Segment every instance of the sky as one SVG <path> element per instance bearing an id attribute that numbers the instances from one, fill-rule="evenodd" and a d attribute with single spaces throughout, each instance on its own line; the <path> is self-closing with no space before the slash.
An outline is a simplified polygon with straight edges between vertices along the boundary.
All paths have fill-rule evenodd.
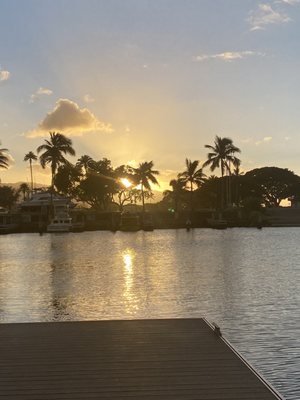
<path id="1" fill-rule="evenodd" d="M 10 169 L 0 171 L 1 182 L 30 181 L 30 170 L 23 160 L 26 153 L 33 151 L 54 131 L 68 135 L 72 140 L 77 155 L 69 160 L 75 162 L 82 154 L 88 154 L 96 160 L 106 157 L 112 160 L 113 167 L 153 160 L 155 169 L 160 171 L 160 190 L 167 189 L 169 181 L 185 168 L 185 159 L 199 160 L 201 165 L 206 159 L 207 151 L 204 144 L 213 144 L 215 136 L 230 137 L 236 146 L 241 148 L 242 171 L 265 166 L 288 168 L 300 175 L 300 46 L 300 0 L 272 0 L 264 2 L 249 0 L 83 0 L 0 0 L 0 147 L 8 148 L 12 157 Z M 50 171 L 37 165 L 34 168 L 35 182 L 50 183 Z"/>

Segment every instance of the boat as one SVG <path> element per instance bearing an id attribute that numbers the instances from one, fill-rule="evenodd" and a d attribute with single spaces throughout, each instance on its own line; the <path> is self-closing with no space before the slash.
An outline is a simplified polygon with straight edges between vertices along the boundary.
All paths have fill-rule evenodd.
<path id="1" fill-rule="evenodd" d="M 121 214 L 120 229 L 122 231 L 137 231 L 141 229 L 141 225 L 140 221 L 139 216 L 135 214 L 126 213 L 122 215 Z"/>
<path id="2" fill-rule="evenodd" d="M 52 233 L 68 232 L 72 231 L 72 219 L 69 217 L 54 217 L 51 221 L 51 222 L 47 227 L 47 232 Z"/>

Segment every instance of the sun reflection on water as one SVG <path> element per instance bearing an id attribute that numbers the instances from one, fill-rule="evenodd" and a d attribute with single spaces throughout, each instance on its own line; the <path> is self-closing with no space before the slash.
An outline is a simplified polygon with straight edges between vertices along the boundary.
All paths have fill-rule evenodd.
<path id="1" fill-rule="evenodd" d="M 122 254 L 123 264 L 124 262 L 124 291 L 123 293 L 125 306 L 128 313 L 136 312 L 139 308 L 137 304 L 137 298 L 134 292 L 133 287 L 133 276 L 135 264 L 134 266 L 134 260 L 136 255 L 133 249 L 126 249 Z"/>

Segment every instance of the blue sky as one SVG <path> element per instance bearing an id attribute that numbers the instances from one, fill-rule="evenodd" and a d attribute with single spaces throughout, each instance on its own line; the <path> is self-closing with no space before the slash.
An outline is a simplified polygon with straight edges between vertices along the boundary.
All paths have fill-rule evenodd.
<path id="1" fill-rule="evenodd" d="M 257 167 L 274 165 L 289 168 L 300 174 L 300 112 L 300 54 L 299 50 L 300 24 L 300 2 L 296 0 L 274 0 L 265 2 L 245 0 L 109 0 L 51 0 L 0 0 L 0 139 L 3 147 L 9 148 L 14 160 L 9 170 L 1 172 L 1 182 L 29 181 L 29 172 L 23 160 L 25 153 L 38 147 L 47 136 L 47 131 L 59 131 L 71 137 L 78 156 L 88 154 L 97 159 L 109 157 L 115 166 L 129 162 L 154 161 L 155 167 L 161 171 L 161 185 L 164 190 L 170 179 L 183 169 L 185 157 L 205 161 L 207 151 L 203 145 L 213 143 L 215 135 L 230 137 L 241 150 L 242 167 L 245 171 Z M 35 170 L 36 182 L 49 181 L 49 173 L 36 166 Z"/>

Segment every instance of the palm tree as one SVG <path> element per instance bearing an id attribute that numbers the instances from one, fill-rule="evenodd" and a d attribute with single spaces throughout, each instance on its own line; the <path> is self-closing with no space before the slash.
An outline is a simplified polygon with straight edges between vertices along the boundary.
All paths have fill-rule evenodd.
<path id="1" fill-rule="evenodd" d="M 37 160 L 37 156 L 31 151 L 29 152 L 25 155 L 24 159 L 25 163 L 27 161 L 29 161 L 30 166 L 31 182 L 31 191 L 33 191 L 33 176 L 32 165 L 32 161 L 36 161 Z"/>
<path id="2" fill-rule="evenodd" d="M 198 168 L 199 166 L 199 161 L 197 160 L 192 161 L 188 159 L 185 160 L 186 166 L 186 170 L 180 174 L 179 175 L 179 179 L 187 186 L 190 191 L 190 212 L 192 215 L 193 209 L 193 196 L 194 186 L 196 185 L 197 187 L 201 186 L 202 183 L 204 183 L 206 176 L 203 172 L 202 168 Z"/>
<path id="3" fill-rule="evenodd" d="M 28 197 L 29 192 L 30 194 L 30 189 L 27 183 L 23 183 L 19 185 L 18 193 L 22 193 L 23 194 L 23 198 L 24 202 Z"/>
<path id="4" fill-rule="evenodd" d="M 77 161 L 76 165 L 84 170 L 84 174 L 87 175 L 87 173 L 92 164 L 93 160 L 90 156 L 86 155 L 82 155 Z"/>
<path id="5" fill-rule="evenodd" d="M 210 170 L 213 171 L 217 168 L 221 168 L 221 175 L 223 179 L 225 173 L 231 174 L 230 169 L 230 164 L 236 165 L 238 158 L 234 156 L 235 153 L 239 153 L 242 151 L 234 145 L 232 139 L 228 138 L 222 138 L 216 135 L 213 147 L 212 145 L 206 145 L 204 146 L 212 151 L 206 156 L 208 157 L 207 161 L 203 164 L 203 168 L 210 165 Z M 223 206 L 223 190 L 221 190 L 222 195 L 221 196 L 221 209 Z"/>
<path id="6" fill-rule="evenodd" d="M 42 167 L 45 168 L 47 164 L 50 164 L 51 170 L 51 193 L 53 193 L 54 187 L 54 177 L 59 166 L 68 162 L 64 156 L 68 154 L 75 157 L 75 151 L 72 146 L 72 141 L 60 133 L 50 132 L 50 139 L 44 141 L 47 143 L 40 145 L 37 149 L 37 153 L 44 151 L 40 156 L 40 162 Z"/>
<path id="7" fill-rule="evenodd" d="M 138 168 L 133 168 L 133 170 L 137 184 L 141 185 L 142 200 L 143 210 L 143 214 L 145 211 L 145 195 L 144 191 L 145 189 L 149 191 L 151 191 L 151 189 L 150 182 L 154 184 L 159 185 L 159 184 L 155 176 L 155 175 L 159 175 L 159 171 L 151 169 L 154 167 L 153 161 L 149 161 L 151 162 L 146 162 L 140 163 Z"/>
<path id="8" fill-rule="evenodd" d="M 0 168 L 5 169 L 7 169 L 9 164 L 9 157 L 4 153 L 8 152 L 8 149 L 3 148 L 1 149 L 0 150 Z M 1 145 L 1 141 L 0 143 Z"/>

